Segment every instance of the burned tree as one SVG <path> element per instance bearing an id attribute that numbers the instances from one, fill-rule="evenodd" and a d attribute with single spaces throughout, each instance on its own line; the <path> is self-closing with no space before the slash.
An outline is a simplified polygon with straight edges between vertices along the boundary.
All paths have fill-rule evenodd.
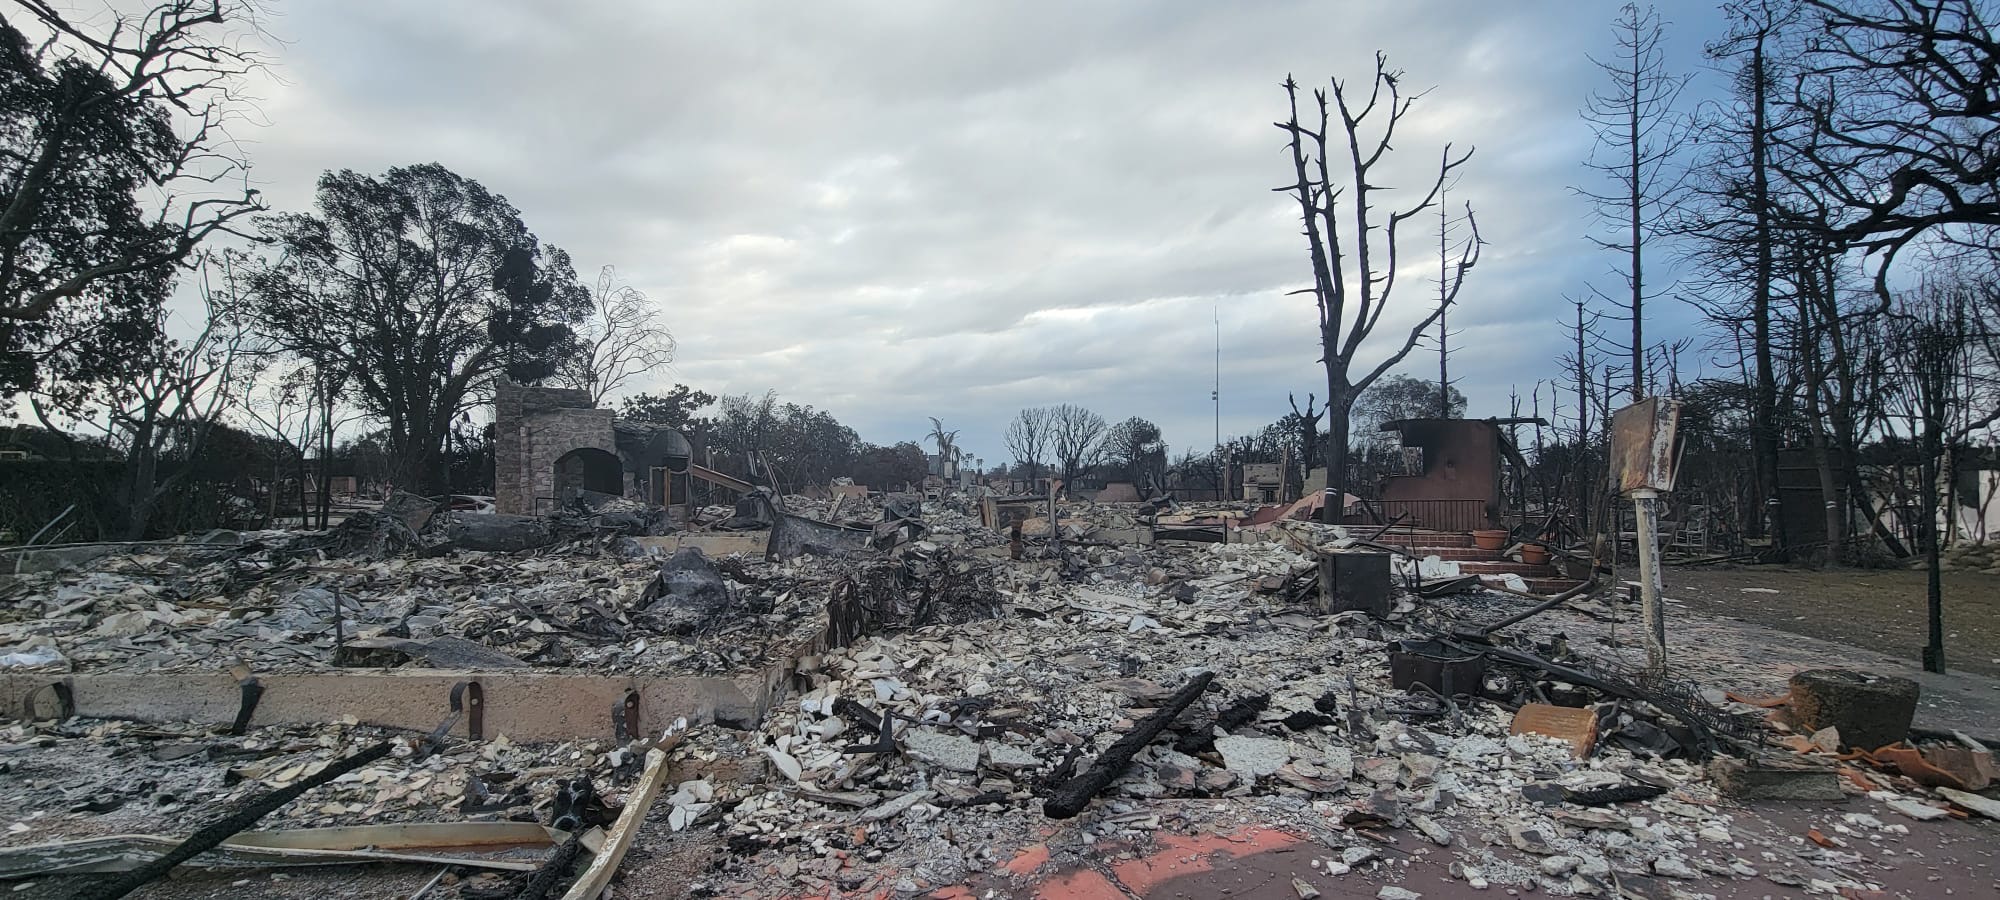
<path id="1" fill-rule="evenodd" d="M 227 124 L 242 113 L 241 82 L 262 63 L 252 47 L 255 6 L 220 0 L 167 0 L 143 9 L 82 17 L 45 0 L 17 0 L 26 16 L 0 19 L 0 395 L 51 380 L 79 387 L 138 373 L 138 358 L 160 338 L 151 326 L 179 268 L 210 235 L 235 232 L 240 220 L 260 207 Z M 52 398 L 71 411 L 102 397 Z"/>
<path id="2" fill-rule="evenodd" d="M 162 336 L 127 362 L 131 373 L 91 386 L 53 385 L 58 396 L 79 389 L 101 399 L 90 414 L 65 413 L 45 402 L 45 395 L 31 395 L 30 404 L 45 426 L 57 432 L 56 417 L 101 428 L 107 444 L 123 451 L 125 463 L 113 492 L 121 516 L 120 531 L 125 540 L 144 540 L 162 503 L 184 487 L 222 413 L 240 398 L 245 367 L 240 354 L 249 335 L 232 315 L 229 297 L 239 289 L 236 271 L 219 265 L 203 270 L 205 314 L 195 335 L 185 339 L 167 339 L 168 313 L 156 310 L 153 331 Z"/>
<path id="3" fill-rule="evenodd" d="M 1400 125 L 1422 94 L 1404 96 L 1400 84 L 1402 72 L 1388 68 L 1386 57 L 1379 52 L 1366 98 L 1351 97 L 1345 82 L 1334 79 L 1329 90 L 1313 91 L 1318 117 L 1316 128 L 1300 122 L 1298 84 L 1289 76 L 1284 83 L 1290 106 L 1289 120 L 1275 124 L 1286 133 L 1295 181 L 1276 190 L 1290 194 L 1299 207 L 1314 284 L 1301 292 L 1315 296 L 1328 395 L 1326 402 L 1328 432 L 1325 450 L 1329 491 L 1345 491 L 1350 417 L 1357 396 L 1407 356 L 1456 298 L 1466 276 L 1478 259 L 1481 243 L 1470 203 L 1464 207 L 1468 235 L 1460 242 L 1435 306 L 1409 329 L 1377 365 L 1356 375 L 1354 369 L 1360 351 L 1379 325 L 1396 287 L 1401 226 L 1434 206 L 1448 181 L 1469 159 L 1472 151 L 1456 154 L 1446 144 L 1435 177 L 1420 198 L 1407 207 L 1390 209 L 1385 220 L 1373 194 L 1388 189 L 1375 178 Z M 1325 506 L 1329 521 L 1339 516 L 1338 504 Z M 1339 208 L 1345 193 L 1346 211 Z"/>
<path id="4" fill-rule="evenodd" d="M 1919 447 L 1919 539 L 1927 567 L 1927 608 L 1928 640 L 1921 657 L 1925 671 L 1944 672 L 1940 518 L 1957 514 L 1943 501 L 1952 494 L 1952 456 L 1968 437 L 2000 419 L 2000 392 L 1996 392 L 1994 342 L 1988 326 L 1999 294 L 1962 273 L 1946 273 L 1904 297 L 1888 318 L 1890 353 L 1887 360 L 1900 414 Z"/>
<path id="5" fill-rule="evenodd" d="M 661 323 L 658 306 L 637 288 L 619 282 L 613 267 L 603 266 L 591 295 L 591 313 L 574 327 L 577 352 L 561 362 L 560 382 L 589 392 L 593 405 L 601 405 L 606 397 L 672 360 L 677 346 L 671 332 Z"/>
<path id="6" fill-rule="evenodd" d="M 1787 105 L 1812 124 L 1787 142 L 1791 158 L 1779 169 L 1787 180 L 1836 208 L 1838 214 L 1828 224 L 1805 219 L 1788 224 L 1819 229 L 1875 258 L 1875 286 L 1885 308 L 1889 303 L 1889 272 L 1900 254 L 1923 237 L 1966 227 L 2000 227 L 2000 159 L 1991 150 L 2000 133 L 2000 42 L 1980 0 L 1802 0 L 1819 21 Z"/>
<path id="7" fill-rule="evenodd" d="M 1611 60 L 1592 60 L 1612 81 L 1610 92 L 1593 95 L 1583 114 L 1598 138 L 1587 166 L 1603 174 L 1612 184 L 1606 191 L 1578 190 L 1593 203 L 1607 226 L 1607 234 L 1589 238 L 1599 247 L 1621 255 L 1628 291 L 1622 298 L 1596 293 L 1622 310 L 1630 322 L 1631 397 L 1635 402 L 1646 395 L 1646 346 L 1643 327 L 1645 302 L 1656 295 L 1648 293 L 1645 277 L 1645 248 L 1665 224 L 1664 213 L 1679 188 L 1679 174 L 1670 163 L 1687 136 L 1686 122 L 1673 109 L 1688 79 L 1666 72 L 1660 45 L 1663 28 L 1655 10 L 1627 3 L 1614 26 L 1618 51 Z"/>
<path id="8" fill-rule="evenodd" d="M 1751 522 L 1761 521 L 1777 556 L 1789 552 L 1783 491 L 1778 487 L 1779 421 L 1791 409 L 1791 392 L 1780 392 L 1778 372 L 1784 322 L 1776 304 L 1779 278 L 1777 252 L 1781 240 L 1775 210 L 1798 199 L 1784 196 L 1772 182 L 1773 137 L 1793 122 L 1772 116 L 1781 65 L 1781 40 L 1791 24 L 1795 5 L 1785 0 L 1741 0 L 1724 8 L 1733 23 L 1728 37 L 1707 47 L 1710 57 L 1729 67 L 1734 84 L 1733 109 L 1699 123 L 1697 134 L 1703 148 L 1681 218 L 1692 241 L 1686 245 L 1690 256 L 1710 274 L 1697 282 L 1697 302 L 1711 322 L 1748 349 L 1752 453 L 1755 492 L 1762 502 L 1751 511 Z M 1802 349 L 1804 332 L 1795 326 L 1793 349 Z"/>
<path id="9" fill-rule="evenodd" d="M 1051 410 L 1041 407 L 1021 409 L 1009 425 L 1004 435 L 1004 443 L 1017 462 L 1028 467 L 1030 481 L 1040 478 L 1040 466 L 1047 453 L 1051 437 Z"/>
<path id="10" fill-rule="evenodd" d="M 1096 463 L 1102 453 L 1102 439 L 1108 427 L 1106 422 L 1101 416 L 1086 408 L 1072 404 L 1062 404 L 1048 409 L 1050 437 L 1053 451 L 1060 466 L 1065 487 L 1070 486 L 1077 474 Z"/>
<path id="11" fill-rule="evenodd" d="M 1108 463 L 1116 465 L 1125 477 L 1143 490 L 1150 483 L 1163 479 L 1166 465 L 1166 444 L 1159 426 L 1136 415 L 1110 427 L 1102 440 L 1103 456 Z"/>
<path id="12" fill-rule="evenodd" d="M 954 473 L 960 457 L 956 442 L 959 430 L 947 430 L 940 419 L 936 417 L 928 417 L 932 425 L 932 429 L 928 436 L 932 440 L 938 451 L 938 475 L 943 478 Z"/>

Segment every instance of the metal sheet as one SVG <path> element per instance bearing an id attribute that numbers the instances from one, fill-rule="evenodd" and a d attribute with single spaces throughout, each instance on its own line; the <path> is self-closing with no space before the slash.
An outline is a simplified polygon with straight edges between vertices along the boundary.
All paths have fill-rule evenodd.
<path id="1" fill-rule="evenodd" d="M 1678 401 L 1653 396 L 1614 412 L 1611 425 L 1611 461 L 1621 495 L 1637 490 L 1673 491 L 1680 445 L 1677 426 L 1680 406 Z"/>

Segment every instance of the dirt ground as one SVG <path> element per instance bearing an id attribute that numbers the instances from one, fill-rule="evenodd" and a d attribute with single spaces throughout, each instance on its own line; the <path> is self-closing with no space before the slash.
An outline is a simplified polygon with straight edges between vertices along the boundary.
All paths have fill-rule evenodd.
<path id="1" fill-rule="evenodd" d="M 1740 619 L 1780 630 L 1868 649 L 1916 662 L 1927 639 L 1925 574 L 1921 569 L 1899 570 L 1829 568 L 1821 570 L 1774 566 L 1668 567 L 1663 571 L 1667 597 L 1694 613 Z M 1981 572 L 1944 572 L 1943 577 L 1946 668 L 2000 676 L 2000 577 Z"/>

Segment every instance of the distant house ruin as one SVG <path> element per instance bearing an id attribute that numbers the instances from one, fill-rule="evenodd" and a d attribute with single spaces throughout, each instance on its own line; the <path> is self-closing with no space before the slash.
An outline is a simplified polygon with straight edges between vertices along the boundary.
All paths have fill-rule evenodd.
<path id="1" fill-rule="evenodd" d="M 503 378 L 495 381 L 495 506 L 501 514 L 542 515 L 586 493 L 617 495 L 659 503 L 668 503 L 671 477 L 687 471 L 692 453 L 689 442 L 678 431 L 662 425 L 618 420 L 612 410 L 594 407 L 587 391 L 520 385 Z"/>

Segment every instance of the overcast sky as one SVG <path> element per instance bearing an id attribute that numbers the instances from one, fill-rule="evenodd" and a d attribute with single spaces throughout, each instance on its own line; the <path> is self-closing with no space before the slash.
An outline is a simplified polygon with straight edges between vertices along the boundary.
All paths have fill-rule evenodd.
<path id="1" fill-rule="evenodd" d="M 306 209 L 320 172 L 437 161 L 511 199 L 540 238 L 567 249 L 587 279 L 609 264 L 661 306 L 681 346 L 677 363 L 650 388 L 681 381 L 717 394 L 766 391 L 829 410 L 874 443 L 920 438 L 936 415 L 990 465 L 1006 455 L 998 435 L 1021 406 L 1083 403 L 1113 421 L 1137 414 L 1161 424 L 1175 451 L 1212 444 L 1216 318 L 1220 323 L 1223 434 L 1252 432 L 1287 411 L 1287 392 L 1324 394 L 1310 297 L 1284 295 L 1310 283 L 1295 208 L 1270 188 L 1285 181 L 1282 78 L 1367 80 L 1374 50 L 1385 50 L 1410 86 L 1432 86 L 1398 141 L 1400 184 L 1416 187 L 1446 141 L 1478 149 L 1451 202 L 1472 201 L 1489 245 L 1455 312 L 1453 369 L 1477 416 L 1505 414 L 1508 391 L 1557 377 L 1567 294 L 1615 286 L 1608 256 L 1583 240 L 1591 214 L 1570 188 L 1586 183 L 1591 134 L 1577 111 L 1601 79 L 1585 54 L 1609 52 L 1616 4 L 1574 0 L 1339 2 L 648 3 L 524 0 L 303 0 L 278 4 L 268 28 L 287 43 L 259 104 L 269 124 L 245 133 L 258 182 L 276 209 Z M 1663 4 L 1675 65 L 1691 70 L 1722 24 L 1710 3 Z M 1407 280 L 1380 333 L 1386 343 L 1424 312 L 1422 280 Z M 1662 301 L 1658 332 L 1688 328 L 1689 314 Z M 1435 378 L 1435 354 L 1417 351 L 1402 370 Z M 1411 264 L 1414 279 L 1430 277 L 1435 263 Z"/>

